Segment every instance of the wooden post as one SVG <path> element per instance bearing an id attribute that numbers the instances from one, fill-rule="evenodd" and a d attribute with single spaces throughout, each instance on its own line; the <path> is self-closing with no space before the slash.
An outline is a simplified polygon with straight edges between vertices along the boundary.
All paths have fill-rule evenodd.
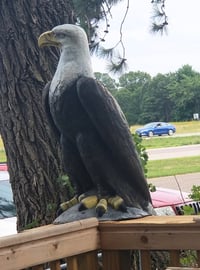
<path id="1" fill-rule="evenodd" d="M 169 267 L 165 270 L 200 270 L 200 268 L 196 268 L 195 266 L 195 268 L 185 267 Z"/>
<path id="2" fill-rule="evenodd" d="M 151 268 L 151 260 L 150 251 L 146 250 L 141 250 L 141 269 L 144 270 L 150 270 Z"/>
<path id="3" fill-rule="evenodd" d="M 53 261 L 49 263 L 50 267 L 51 270 L 60 270 L 61 269 L 60 264 L 61 264 L 60 260 L 55 260 L 57 261 Z"/>
<path id="4" fill-rule="evenodd" d="M 68 257 L 67 260 L 67 266 L 68 270 L 78 270 L 78 256 L 70 256 L 72 257 Z"/>
<path id="5" fill-rule="evenodd" d="M 74 256 L 68 257 L 67 260 L 67 270 L 98 270 L 98 262 L 97 251 L 93 251 Z"/>
<path id="6" fill-rule="evenodd" d="M 170 265 L 176 266 L 180 266 L 180 251 L 178 250 L 171 250 L 169 251 L 170 257 Z"/>
<path id="7" fill-rule="evenodd" d="M 200 266 L 200 250 L 197 250 L 197 262 L 199 268 Z"/>
<path id="8" fill-rule="evenodd" d="M 32 270 L 43 270 L 44 268 L 44 266 L 42 265 L 36 265 L 38 266 L 34 266 L 33 265 Z"/>
<path id="9" fill-rule="evenodd" d="M 102 256 L 103 270 L 129 270 L 131 269 L 130 260 L 130 251 L 120 251 L 106 250 L 102 252 Z"/>

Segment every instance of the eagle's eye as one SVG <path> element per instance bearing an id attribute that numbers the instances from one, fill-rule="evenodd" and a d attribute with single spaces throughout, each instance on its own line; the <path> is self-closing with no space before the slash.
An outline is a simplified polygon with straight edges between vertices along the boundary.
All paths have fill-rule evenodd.
<path id="1" fill-rule="evenodd" d="M 66 36 L 66 34 L 64 33 L 56 33 L 57 38 L 62 39 L 64 39 Z"/>

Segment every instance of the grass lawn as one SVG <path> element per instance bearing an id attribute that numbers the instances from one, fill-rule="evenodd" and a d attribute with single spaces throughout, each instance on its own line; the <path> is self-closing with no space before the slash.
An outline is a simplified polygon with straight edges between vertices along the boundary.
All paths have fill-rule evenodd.
<path id="1" fill-rule="evenodd" d="M 148 161 L 147 166 L 148 171 L 147 173 L 147 177 L 150 178 L 175 175 L 191 173 L 200 172 L 200 156 L 193 156 L 195 157 L 175 158 L 174 159 L 156 160 Z M 199 181 L 200 183 L 200 178 Z"/>
<path id="2" fill-rule="evenodd" d="M 142 140 L 142 145 L 147 149 L 171 147 L 175 147 L 178 146 L 196 144 L 200 144 L 200 136 L 196 136 L 195 134 L 195 136 L 177 137 L 169 137 L 167 136 L 147 138 L 144 137 Z"/>
<path id="3" fill-rule="evenodd" d="M 6 158 L 4 147 L 3 142 L 0 136 L 0 162 L 6 162 L 7 159 Z"/>

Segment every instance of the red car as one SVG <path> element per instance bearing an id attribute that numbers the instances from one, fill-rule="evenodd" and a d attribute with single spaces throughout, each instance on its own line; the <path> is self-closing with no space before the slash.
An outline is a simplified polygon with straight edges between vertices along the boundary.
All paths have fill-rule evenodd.
<path id="1" fill-rule="evenodd" d="M 188 197 L 189 193 L 171 189 L 156 187 L 156 191 L 155 192 L 151 192 L 151 195 L 153 206 L 156 211 L 157 215 L 182 215 L 184 214 L 183 207 L 186 205 L 190 206 L 194 211 L 194 215 L 200 213 L 200 201 L 195 201 Z"/>
<path id="2" fill-rule="evenodd" d="M 0 163 L 0 171 L 8 171 L 8 168 L 7 163 Z"/>

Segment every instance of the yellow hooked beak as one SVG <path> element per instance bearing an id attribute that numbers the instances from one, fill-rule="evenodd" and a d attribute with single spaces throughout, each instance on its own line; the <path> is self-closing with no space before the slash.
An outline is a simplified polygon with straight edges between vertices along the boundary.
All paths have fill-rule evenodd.
<path id="1" fill-rule="evenodd" d="M 39 36 L 38 41 L 38 43 L 39 47 L 50 46 L 54 46 L 58 47 L 60 44 L 56 38 L 54 33 L 52 31 L 48 31 L 43 33 Z"/>

